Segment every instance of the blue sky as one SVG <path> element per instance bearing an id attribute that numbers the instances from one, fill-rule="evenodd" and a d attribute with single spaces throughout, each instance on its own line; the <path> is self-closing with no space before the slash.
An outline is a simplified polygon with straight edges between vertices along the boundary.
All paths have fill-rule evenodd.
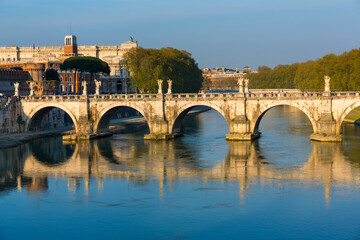
<path id="1" fill-rule="evenodd" d="M 73 34 L 77 36 L 79 45 L 119 45 L 133 37 L 138 40 L 140 46 L 150 48 L 172 47 L 185 50 L 193 54 L 200 67 L 223 67 L 240 68 L 246 65 L 256 69 L 259 65 L 267 65 L 273 67 L 279 64 L 288 64 L 315 59 L 329 53 L 339 54 L 345 51 L 360 47 L 360 0 L 304 0 L 300 1 L 288 0 L 205 0 L 105 0 L 101 1 L 63 0 L 59 1 L 39 0 L 0 0 L 0 46 L 62 45 L 64 36 L 69 33 L 70 23 Z"/>

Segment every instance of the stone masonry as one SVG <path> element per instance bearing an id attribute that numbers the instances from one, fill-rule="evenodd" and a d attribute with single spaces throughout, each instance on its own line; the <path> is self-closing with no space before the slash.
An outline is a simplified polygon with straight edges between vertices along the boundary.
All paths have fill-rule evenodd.
<path id="1" fill-rule="evenodd" d="M 34 96 L 20 97 L 21 117 L 24 122 L 24 132 L 37 127 L 45 113 L 54 108 L 62 109 L 70 116 L 73 121 L 77 138 L 89 138 L 86 136 L 97 136 L 108 133 L 109 123 L 114 113 L 122 107 L 129 107 L 138 111 L 143 115 L 149 126 L 150 134 L 145 135 L 145 139 L 170 139 L 181 135 L 180 127 L 183 119 L 192 108 L 201 105 L 211 107 L 220 113 L 228 123 L 230 133 L 225 136 L 229 140 L 251 140 L 260 136 L 259 125 L 264 114 L 271 108 L 282 105 L 288 105 L 298 108 L 308 116 L 313 128 L 313 133 L 309 138 L 320 141 L 341 141 L 341 125 L 346 115 L 355 108 L 360 106 L 360 92 L 331 92 L 327 89 L 323 92 L 302 92 L 286 91 L 282 92 L 277 90 L 259 91 L 244 89 L 240 89 L 239 93 L 194 93 L 174 94 L 168 91 L 166 95 L 161 91 L 157 94 L 128 94 L 100 95 L 46 96 Z M 240 84 L 246 88 L 245 84 Z"/>

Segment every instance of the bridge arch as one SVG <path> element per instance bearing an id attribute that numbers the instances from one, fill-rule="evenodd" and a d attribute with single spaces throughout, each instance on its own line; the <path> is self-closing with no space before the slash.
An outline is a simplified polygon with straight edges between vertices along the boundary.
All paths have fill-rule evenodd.
<path id="1" fill-rule="evenodd" d="M 150 127 L 149 122 L 149 117 L 146 113 L 141 107 L 132 105 L 133 104 L 121 103 L 115 103 L 109 105 L 105 107 L 101 110 L 100 109 L 98 117 L 95 121 L 94 126 L 94 132 L 96 133 L 100 133 L 108 131 L 109 127 L 110 121 L 115 113 L 122 108 L 127 107 L 135 110 L 139 112 L 144 118 L 149 127 Z"/>
<path id="2" fill-rule="evenodd" d="M 296 104 L 280 103 L 272 103 L 274 104 L 267 105 L 261 108 L 259 114 L 255 116 L 253 121 L 253 125 L 251 128 L 253 133 L 258 133 L 260 123 L 265 114 L 271 109 L 275 107 L 282 106 L 289 106 L 294 107 L 301 111 L 307 116 L 310 121 L 312 125 L 313 131 L 315 134 L 317 131 L 317 125 L 315 120 L 309 110 L 303 107 Z"/>
<path id="3" fill-rule="evenodd" d="M 174 118 L 169 120 L 169 133 L 174 134 L 180 134 L 180 130 L 181 124 L 183 120 L 190 111 L 194 108 L 199 106 L 203 106 L 211 108 L 215 110 L 222 115 L 222 116 L 226 121 L 228 125 L 228 128 L 230 128 L 230 124 L 229 119 L 226 114 L 220 106 L 214 105 L 206 103 L 199 103 L 197 104 L 191 103 L 181 106 L 181 107 L 175 111 Z"/>
<path id="4" fill-rule="evenodd" d="M 78 122 L 74 114 L 70 109 L 65 106 L 61 104 L 44 104 L 46 105 L 41 105 L 32 110 L 29 115 L 25 115 L 26 119 L 25 120 L 25 132 L 28 132 L 30 127 L 35 123 L 33 122 L 39 119 L 39 116 L 41 120 L 51 109 L 57 108 L 63 110 L 71 119 L 74 125 L 75 131 L 76 132 L 78 132 L 79 128 L 78 126 Z"/>
<path id="5" fill-rule="evenodd" d="M 358 102 L 356 102 L 351 104 L 344 109 L 341 113 L 339 118 L 337 122 L 338 123 L 336 129 L 336 133 L 339 134 L 340 134 L 341 130 L 341 126 L 344 120 L 349 113 L 356 108 L 360 107 L 360 101 Z"/>

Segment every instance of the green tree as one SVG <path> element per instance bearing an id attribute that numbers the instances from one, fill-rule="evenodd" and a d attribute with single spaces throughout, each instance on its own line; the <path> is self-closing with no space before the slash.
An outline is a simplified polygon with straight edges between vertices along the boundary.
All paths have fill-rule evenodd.
<path id="1" fill-rule="evenodd" d="M 58 72 L 54 69 L 47 69 L 45 72 L 45 79 L 48 80 L 59 80 L 59 77 Z"/>
<path id="2" fill-rule="evenodd" d="M 84 72 L 89 72 L 91 75 L 91 80 L 93 80 L 94 74 L 95 73 L 99 73 L 108 74 L 110 73 L 110 69 L 107 63 L 98 58 L 94 57 L 86 57 L 78 56 L 76 57 L 71 57 L 65 60 L 62 65 L 61 68 L 63 70 L 67 70 L 71 69 L 75 71 L 75 79 L 77 79 L 77 71 L 79 71 L 81 75 Z M 75 89 L 79 89 L 79 86 L 77 86 L 77 80 L 76 82 Z"/>
<path id="3" fill-rule="evenodd" d="M 192 58 L 190 53 L 169 47 L 160 49 L 147 49 L 139 47 L 140 48 L 133 48 L 125 54 L 125 63 L 126 67 L 130 73 L 130 80 L 132 85 L 136 87 L 142 92 L 146 92 L 153 93 L 157 92 L 157 79 L 165 79 L 163 89 L 167 88 L 167 80 L 170 79 L 174 81 L 172 86 L 173 92 L 198 92 L 202 85 L 203 78 L 202 73 L 194 59 Z"/>
<path id="4" fill-rule="evenodd" d="M 331 77 L 331 89 L 340 91 L 351 90 L 360 90 L 360 49 L 355 49 L 348 52 L 346 52 L 340 55 L 330 54 L 318 59 L 301 63 L 297 63 L 290 65 L 279 65 L 272 69 L 266 66 L 262 66 L 258 68 L 258 72 L 247 74 L 247 76 L 250 80 L 250 88 L 295 88 L 304 91 L 324 91 L 324 75 L 327 75 Z"/>

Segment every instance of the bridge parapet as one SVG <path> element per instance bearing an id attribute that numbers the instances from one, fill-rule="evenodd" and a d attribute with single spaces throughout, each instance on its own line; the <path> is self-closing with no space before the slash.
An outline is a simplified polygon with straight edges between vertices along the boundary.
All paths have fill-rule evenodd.
<path id="1" fill-rule="evenodd" d="M 25 96 L 21 97 L 21 101 L 30 102 L 32 101 L 45 102 L 57 100 L 66 101 L 77 101 L 86 99 L 86 96 L 80 95 L 44 95 L 42 96 Z"/>
<path id="2" fill-rule="evenodd" d="M 321 92 L 279 92 L 276 91 L 272 92 L 266 92 L 252 93 L 254 92 L 246 93 L 189 93 L 169 94 L 165 94 L 163 98 L 167 99 L 215 99 L 238 98 L 261 99 L 282 98 L 291 99 L 308 98 L 329 97 L 329 96 Z M 81 95 L 55 95 L 33 96 L 24 96 L 20 97 L 22 101 L 43 101 L 64 100 L 77 101 L 83 99 L 113 100 L 139 100 L 154 99 L 154 100 L 159 98 L 159 94 L 105 94 L 103 95 L 89 95 L 85 96 Z M 331 92 L 330 96 L 333 97 L 360 97 L 360 91 L 353 91 L 351 92 Z"/>
<path id="3" fill-rule="evenodd" d="M 360 96 L 360 92 L 358 91 L 354 91 L 352 92 L 332 92 L 331 95 L 333 97 L 348 97 L 353 96 L 351 97 L 356 97 Z"/>
<path id="4" fill-rule="evenodd" d="M 104 95 L 89 95 L 88 98 L 91 99 L 101 99 L 99 100 L 106 99 L 106 100 L 113 99 L 117 99 L 126 100 L 126 99 L 130 100 L 134 100 L 138 99 L 142 100 L 147 99 L 154 99 L 158 98 L 158 94 L 108 94 Z"/>

